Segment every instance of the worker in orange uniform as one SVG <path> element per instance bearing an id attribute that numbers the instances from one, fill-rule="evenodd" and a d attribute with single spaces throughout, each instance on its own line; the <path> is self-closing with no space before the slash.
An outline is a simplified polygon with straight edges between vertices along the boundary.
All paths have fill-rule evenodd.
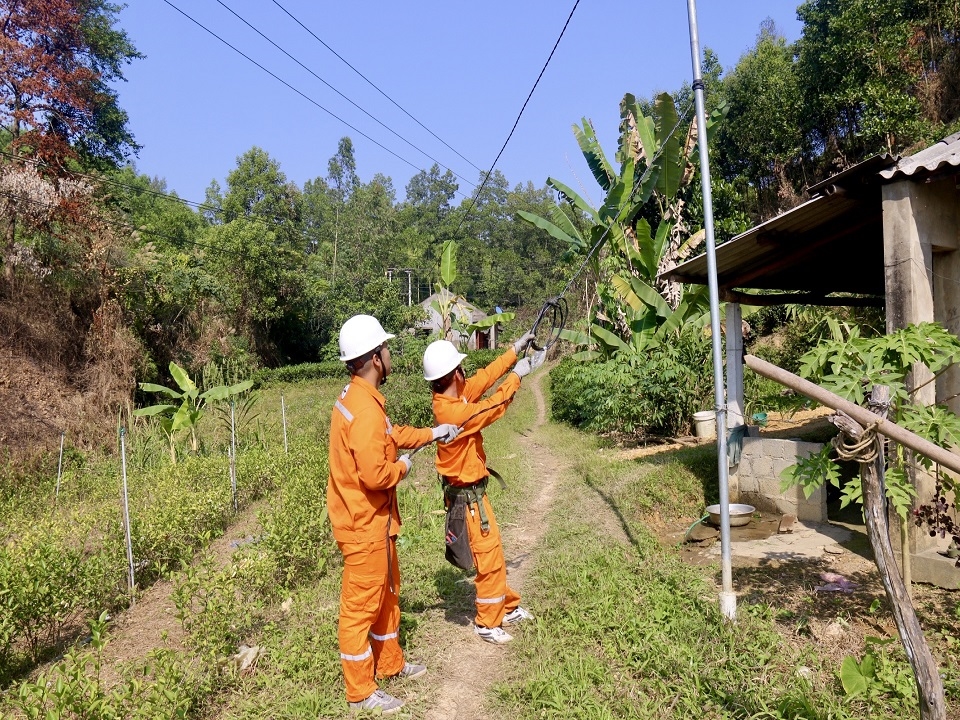
<path id="1" fill-rule="evenodd" d="M 435 440 L 446 442 L 456 437 L 458 426 L 442 425 L 431 429 L 392 425 L 385 411 L 385 398 L 378 390 L 392 370 L 388 341 L 395 336 L 385 332 L 374 316 L 356 315 L 343 324 L 339 337 L 340 359 L 346 363 L 352 377 L 336 401 L 331 420 L 327 504 L 334 537 L 344 557 L 338 636 L 348 704 L 352 711 L 371 710 L 389 714 L 399 711 L 404 702 L 379 689 L 375 677 L 419 677 L 426 673 L 426 666 L 406 662 L 398 642 L 400 573 L 396 550 L 396 538 L 401 524 L 395 488 L 413 466 L 408 455 L 398 456 L 398 448 L 415 448 Z"/>
<path id="2" fill-rule="evenodd" d="M 503 415 L 520 386 L 521 379 L 543 362 L 544 353 L 537 353 L 533 359 L 518 359 L 535 337 L 528 332 L 502 355 L 468 380 L 460 364 L 465 357 L 450 341 L 440 340 L 430 344 L 424 354 L 424 378 L 432 383 L 433 395 L 432 406 L 436 421 L 460 427 L 460 433 L 455 441 L 438 447 L 435 465 L 442 480 L 448 512 L 458 501 L 469 506 L 465 516 L 470 550 L 475 568 L 476 604 L 475 633 L 486 642 L 501 644 L 512 641 L 512 636 L 503 629 L 502 624 L 513 625 L 534 618 L 531 613 L 520 606 L 520 595 L 508 586 L 502 542 L 493 509 L 486 494 L 488 472 L 481 431 Z M 480 399 L 504 375 L 505 379 L 488 399 Z"/>

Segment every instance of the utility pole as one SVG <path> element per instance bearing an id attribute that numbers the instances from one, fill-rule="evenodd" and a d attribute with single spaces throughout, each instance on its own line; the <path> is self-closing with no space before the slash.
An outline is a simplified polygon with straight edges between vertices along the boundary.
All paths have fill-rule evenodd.
<path id="1" fill-rule="evenodd" d="M 718 460 L 721 544 L 721 571 L 722 589 L 719 597 L 721 614 L 730 621 L 735 621 L 737 598 L 732 586 L 732 565 L 731 561 L 728 462 L 726 427 L 728 422 L 721 352 L 721 334 L 716 257 L 704 97 L 704 82 L 702 76 L 700 48 L 695 0 L 688 0 L 688 8 L 693 78 L 692 88 L 694 92 L 696 113 L 706 247 L 712 340 L 712 358 L 713 364 Z"/>
<path id="2" fill-rule="evenodd" d="M 412 305 L 412 269 L 403 269 L 402 272 L 406 272 L 408 279 L 408 307 Z"/>

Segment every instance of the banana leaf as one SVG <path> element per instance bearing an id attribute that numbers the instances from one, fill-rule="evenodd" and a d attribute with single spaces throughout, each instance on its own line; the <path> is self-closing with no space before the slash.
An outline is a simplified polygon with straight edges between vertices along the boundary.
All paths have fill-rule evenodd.
<path id="1" fill-rule="evenodd" d="M 137 417 L 150 417 L 173 409 L 177 406 L 166 404 L 160 404 L 134 410 L 132 414 Z"/>
<path id="2" fill-rule="evenodd" d="M 590 217 L 595 222 L 599 222 L 600 218 L 598 212 L 577 193 L 570 187 L 555 178 L 548 177 L 547 181 L 547 185 L 562 194 L 567 201 Z"/>
<path id="3" fill-rule="evenodd" d="M 140 383 L 139 385 L 140 389 L 149 392 L 161 393 L 170 397 L 177 399 L 179 399 L 183 397 L 182 393 L 176 391 L 161 385 L 150 383 Z"/>
<path id="4" fill-rule="evenodd" d="M 655 289 L 639 278 L 633 277 L 613 276 L 612 283 L 618 295 L 626 301 L 624 292 L 631 292 L 647 306 L 653 310 L 661 317 L 668 317 L 673 311 L 671 307 Z"/>
<path id="5" fill-rule="evenodd" d="M 440 273 L 442 282 L 446 287 L 450 287 L 457 279 L 457 268 L 456 261 L 457 243 L 451 240 L 444 243 L 442 250 L 440 262 Z"/>
<path id="6" fill-rule="evenodd" d="M 631 348 L 618 336 L 614 333 L 599 325 L 595 324 L 591 326 L 591 334 L 616 352 L 622 352 L 629 353 Z"/>
<path id="7" fill-rule="evenodd" d="M 183 368 L 171 361 L 169 366 L 169 370 L 173 378 L 185 395 L 191 398 L 195 398 L 198 393 L 198 389 L 196 385 Z"/>
<path id="8" fill-rule="evenodd" d="M 617 179 L 617 175 L 606 158 L 590 122 L 587 118 L 583 118 L 583 128 L 575 124 L 572 126 L 574 134 L 583 155 L 593 175 L 604 191 L 608 191 L 613 186 Z"/>
<path id="9" fill-rule="evenodd" d="M 681 137 L 686 135 L 679 126 L 676 132 L 672 132 L 679 119 L 672 96 L 667 93 L 661 93 L 658 97 L 656 103 L 656 109 L 659 120 L 659 124 L 657 128 L 657 139 L 659 144 L 660 156 L 657 162 L 660 172 L 656 188 L 659 193 L 668 201 L 672 200 L 679 189 L 685 163 L 685 158 L 681 159 Z"/>
<path id="10" fill-rule="evenodd" d="M 520 210 L 518 213 L 522 219 L 539 228 L 544 230 L 551 236 L 568 244 L 572 248 L 579 249 L 585 249 L 586 244 L 579 235 L 575 236 L 570 235 L 551 221 L 536 215 L 527 211 Z"/>

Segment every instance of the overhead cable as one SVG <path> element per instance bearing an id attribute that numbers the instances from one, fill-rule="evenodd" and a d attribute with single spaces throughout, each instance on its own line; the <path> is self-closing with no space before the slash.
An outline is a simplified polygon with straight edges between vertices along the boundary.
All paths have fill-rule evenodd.
<path id="1" fill-rule="evenodd" d="M 287 9 L 276 0 L 272 0 L 275 5 L 322 45 L 358 75 L 385 98 L 436 139 L 479 172 L 483 171 L 476 165 L 427 127 L 356 68 L 319 37 Z M 474 183 L 469 184 L 475 187 Z"/>
<path id="2" fill-rule="evenodd" d="M 477 199 L 482 191 L 514 133 L 517 127 L 525 109 L 544 74 L 581 0 L 576 0 L 572 9 L 550 53 L 528 95 L 504 143 L 476 191 L 471 199 L 471 203 L 464 214 L 454 234 L 458 231 L 475 205 Z"/>
<path id="3" fill-rule="evenodd" d="M 458 178 L 472 187 L 476 187 L 476 184 L 468 180 L 451 168 L 444 164 L 416 145 L 395 131 L 332 85 L 274 41 L 221 0 L 216 0 L 216 2 L 294 62 L 341 97 L 388 131 L 414 149 L 444 169 L 449 170 Z"/>
<path id="4" fill-rule="evenodd" d="M 382 144 L 337 115 L 268 69 L 191 16 L 169 0 L 162 0 L 168 5 L 205 31 L 285 86 L 315 106 L 388 153 L 418 171 L 425 172 L 425 170 Z"/>

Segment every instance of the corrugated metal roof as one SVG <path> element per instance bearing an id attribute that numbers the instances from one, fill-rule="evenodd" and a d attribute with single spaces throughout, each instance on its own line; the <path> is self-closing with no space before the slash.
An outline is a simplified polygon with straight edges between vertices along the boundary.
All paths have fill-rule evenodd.
<path id="1" fill-rule="evenodd" d="M 910 177 L 916 176 L 921 177 L 933 173 L 947 166 L 954 167 L 960 166 L 960 133 L 956 133 L 909 157 L 898 160 L 895 166 L 881 171 L 880 175 L 886 180 L 891 180 L 901 176 Z"/>
<path id="2" fill-rule="evenodd" d="M 837 292 L 883 294 L 882 203 L 877 172 L 895 161 L 888 156 L 875 156 L 811 188 L 817 194 L 800 206 L 758 225 L 716 248 L 718 286 L 729 289 L 761 289 L 826 293 Z M 664 274 L 667 278 L 684 283 L 708 284 L 706 256 L 701 254 Z"/>

